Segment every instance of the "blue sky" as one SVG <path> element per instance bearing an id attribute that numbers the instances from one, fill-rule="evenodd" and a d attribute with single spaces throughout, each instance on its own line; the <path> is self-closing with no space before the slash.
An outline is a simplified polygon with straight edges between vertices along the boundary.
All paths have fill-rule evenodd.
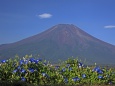
<path id="1" fill-rule="evenodd" d="M 59 24 L 73 24 L 90 34 L 95 37 L 111 44 L 115 45 L 115 4 L 115 0 L 0 0 L 0 44 L 3 44 L 15 42 L 23 39 L 37 34 L 48 29 L 53 26 Z"/>

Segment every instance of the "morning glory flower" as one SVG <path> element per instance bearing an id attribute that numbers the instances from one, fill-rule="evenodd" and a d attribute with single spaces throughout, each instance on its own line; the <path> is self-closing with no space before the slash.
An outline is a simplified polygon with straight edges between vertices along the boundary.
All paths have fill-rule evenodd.
<path id="1" fill-rule="evenodd" d="M 27 71 L 25 69 L 21 69 L 21 73 L 25 73 Z"/>
<path id="2" fill-rule="evenodd" d="M 29 68 L 29 70 L 32 74 L 34 71 L 34 69 L 33 68 Z"/>
<path id="3" fill-rule="evenodd" d="M 26 60 L 25 59 L 24 64 L 28 64 L 28 60 Z"/>
<path id="4" fill-rule="evenodd" d="M 35 61 L 35 59 L 34 58 L 30 58 L 29 60 L 31 63 Z"/>
<path id="5" fill-rule="evenodd" d="M 15 73 L 19 70 L 16 69 L 12 72 Z"/>
<path id="6" fill-rule="evenodd" d="M 60 66 L 55 66 L 55 70 L 59 69 Z"/>
<path id="7" fill-rule="evenodd" d="M 67 70 L 64 68 L 62 68 L 62 72 L 65 72 Z"/>
<path id="8" fill-rule="evenodd" d="M 64 78 L 64 82 L 67 83 L 68 83 L 68 79 L 66 78 Z"/>
<path id="9" fill-rule="evenodd" d="M 78 66 L 80 69 L 83 65 L 81 62 L 78 62 Z"/>
<path id="10" fill-rule="evenodd" d="M 48 78 L 50 77 L 45 73 L 42 73 L 42 76 Z"/>
<path id="11" fill-rule="evenodd" d="M 99 67 L 95 67 L 92 71 L 98 72 L 97 71 L 101 69 Z"/>
<path id="12" fill-rule="evenodd" d="M 6 60 L 3 60 L 0 62 L 5 63 L 6 63 Z"/>
<path id="13" fill-rule="evenodd" d="M 113 84 L 110 80 L 108 84 L 110 85 Z"/>
<path id="14" fill-rule="evenodd" d="M 69 67 L 69 71 L 73 70 L 71 69 L 73 68 Z"/>
<path id="15" fill-rule="evenodd" d="M 21 65 L 25 62 L 22 60 L 20 60 L 19 63 Z"/>
<path id="16" fill-rule="evenodd" d="M 19 66 L 16 68 L 19 70 L 22 68 Z"/>
<path id="17" fill-rule="evenodd" d="M 75 82 L 80 80 L 80 78 L 76 77 L 75 77 L 71 79 Z"/>
<path id="18" fill-rule="evenodd" d="M 35 64 L 38 64 L 39 60 L 37 59 L 38 60 L 34 60 Z"/>
<path id="19" fill-rule="evenodd" d="M 67 64 L 66 67 L 70 67 L 70 64 Z"/>
<path id="20" fill-rule="evenodd" d="M 99 67 L 95 67 L 92 71 L 94 71 L 98 73 L 99 74 L 103 74 L 103 72 Z"/>
<path id="21" fill-rule="evenodd" d="M 86 78 L 86 74 L 82 74 L 82 78 Z"/>
<path id="22" fill-rule="evenodd" d="M 46 75 L 46 73 L 42 73 L 42 76 L 45 77 Z"/>
<path id="23" fill-rule="evenodd" d="M 21 79 L 22 81 L 26 81 L 26 78 L 22 77 Z"/>
<path id="24" fill-rule="evenodd" d="M 99 74 L 103 74 L 103 71 L 99 69 L 97 72 Z"/>
<path id="25" fill-rule="evenodd" d="M 102 79 L 104 77 L 102 76 L 98 76 L 98 79 Z"/>

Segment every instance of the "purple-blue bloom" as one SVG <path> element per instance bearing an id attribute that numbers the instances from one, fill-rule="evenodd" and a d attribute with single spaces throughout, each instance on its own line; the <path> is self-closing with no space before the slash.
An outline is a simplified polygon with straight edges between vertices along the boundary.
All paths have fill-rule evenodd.
<path id="1" fill-rule="evenodd" d="M 104 77 L 99 75 L 98 78 L 98 79 L 102 79 Z"/>
<path id="2" fill-rule="evenodd" d="M 68 79 L 66 78 L 64 78 L 64 82 L 67 83 L 68 83 Z"/>
<path id="3" fill-rule="evenodd" d="M 111 85 L 113 84 L 110 80 L 108 84 Z"/>
<path id="4" fill-rule="evenodd" d="M 22 60 L 20 60 L 19 63 L 21 65 L 25 62 Z"/>
<path id="5" fill-rule="evenodd" d="M 86 78 L 86 74 L 82 74 L 82 78 Z"/>
<path id="6" fill-rule="evenodd" d="M 64 68 L 62 68 L 62 72 L 65 72 L 67 70 Z"/>
<path id="7" fill-rule="evenodd" d="M 21 69 L 21 73 L 25 73 L 27 71 L 25 69 Z"/>
<path id="8" fill-rule="evenodd" d="M 67 64 L 66 67 L 70 67 L 70 64 Z"/>
<path id="9" fill-rule="evenodd" d="M 103 74 L 103 72 L 99 67 L 95 67 L 92 71 L 94 71 L 98 73 L 99 74 Z"/>
<path id="10" fill-rule="evenodd" d="M 12 72 L 15 73 L 17 72 L 17 69 L 16 69 Z"/>
<path id="11" fill-rule="evenodd" d="M 29 68 L 29 70 L 32 74 L 34 71 L 34 69 L 33 68 Z"/>
<path id="12" fill-rule="evenodd" d="M 34 58 L 30 58 L 29 60 L 31 63 L 35 61 L 35 59 Z"/>
<path id="13" fill-rule="evenodd" d="M 39 63 L 39 59 L 35 60 L 34 59 L 35 64 L 38 64 Z"/>
<path id="14" fill-rule="evenodd" d="M 3 60 L 0 62 L 5 63 L 6 63 L 6 60 Z"/>
<path id="15" fill-rule="evenodd" d="M 99 74 L 103 74 L 103 72 L 100 68 L 97 72 Z"/>
<path id="16" fill-rule="evenodd" d="M 60 66 L 55 66 L 56 71 L 58 69 L 59 69 Z"/>
<path id="17" fill-rule="evenodd" d="M 80 78 L 76 77 L 75 77 L 71 79 L 75 82 L 80 80 Z"/>
<path id="18" fill-rule="evenodd" d="M 23 62 L 25 63 L 23 64 L 28 64 L 28 60 L 27 60 Z"/>
<path id="19" fill-rule="evenodd" d="M 26 81 L 26 78 L 22 77 L 21 79 L 22 81 Z"/>
<path id="20" fill-rule="evenodd" d="M 96 71 L 96 72 L 101 69 L 99 67 L 95 67 L 92 71 Z"/>
<path id="21" fill-rule="evenodd" d="M 42 73 L 42 76 L 45 77 L 46 75 L 46 73 Z"/>
<path id="22" fill-rule="evenodd" d="M 69 71 L 73 70 L 72 69 L 72 67 L 69 67 Z"/>
<path id="23" fill-rule="evenodd" d="M 78 66 L 79 68 L 83 67 L 83 64 L 80 62 L 78 62 Z"/>
<path id="24" fill-rule="evenodd" d="M 42 73 L 42 76 L 48 78 L 50 77 L 45 73 Z"/>
<path id="25" fill-rule="evenodd" d="M 16 68 L 19 70 L 21 70 L 21 67 L 19 66 Z"/>

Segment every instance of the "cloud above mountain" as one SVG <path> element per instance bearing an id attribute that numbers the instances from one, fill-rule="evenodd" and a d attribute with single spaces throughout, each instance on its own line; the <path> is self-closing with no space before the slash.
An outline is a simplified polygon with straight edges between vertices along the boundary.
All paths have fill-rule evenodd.
<path id="1" fill-rule="evenodd" d="M 115 25 L 107 25 L 109 26 L 104 26 L 104 28 L 115 28 Z"/>
<path id="2" fill-rule="evenodd" d="M 52 16 L 52 14 L 46 13 L 42 13 L 44 14 L 37 15 L 38 17 L 43 19 L 44 18 L 51 18 Z"/>

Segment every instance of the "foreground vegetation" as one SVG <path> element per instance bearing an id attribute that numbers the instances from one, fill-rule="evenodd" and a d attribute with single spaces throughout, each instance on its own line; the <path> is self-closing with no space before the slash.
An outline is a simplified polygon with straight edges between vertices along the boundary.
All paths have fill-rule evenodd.
<path id="1" fill-rule="evenodd" d="M 76 59 L 69 59 L 66 61 L 62 63 L 57 66 L 51 65 L 50 63 L 39 58 L 36 59 L 34 58 L 23 57 L 22 59 L 17 58 L 13 59 L 6 60 L 2 60 L 0 64 L 0 84 L 4 83 L 4 81 L 6 85 L 8 83 L 12 84 L 12 86 L 18 82 L 28 83 L 28 85 L 29 86 L 29 84 L 34 85 L 47 85 L 51 86 L 58 85 L 62 86 L 66 85 L 71 86 L 69 85 L 74 86 L 72 85 L 77 86 L 92 86 L 103 85 L 101 86 L 110 85 L 115 85 L 115 70 L 114 68 L 110 68 L 102 67 L 96 65 L 92 67 L 89 67 L 83 64 Z M 26 86 L 27 84 L 25 85 L 14 85 L 17 86 Z"/>

